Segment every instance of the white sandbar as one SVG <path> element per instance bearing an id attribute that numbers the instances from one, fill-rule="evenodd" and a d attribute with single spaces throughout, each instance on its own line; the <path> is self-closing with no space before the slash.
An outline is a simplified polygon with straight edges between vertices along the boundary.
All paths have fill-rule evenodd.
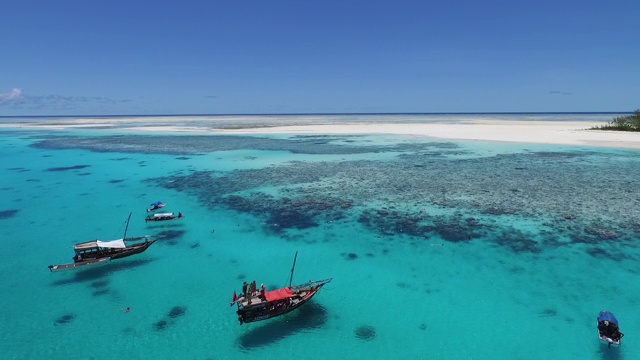
<path id="1" fill-rule="evenodd" d="M 286 126 L 263 126 L 235 128 L 216 128 L 214 121 L 200 121 L 196 118 L 160 118 L 134 118 L 66 119 L 50 123 L 3 123 L 0 127 L 53 129 L 106 128 L 117 128 L 121 131 L 194 134 L 277 134 L 393 134 L 447 140 L 466 140 L 548 144 L 609 147 L 616 148 L 640 149 L 640 133 L 634 132 L 587 130 L 592 127 L 605 124 L 605 122 L 569 121 L 544 121 L 498 120 L 487 119 L 429 123 L 380 123 L 308 124 Z"/>

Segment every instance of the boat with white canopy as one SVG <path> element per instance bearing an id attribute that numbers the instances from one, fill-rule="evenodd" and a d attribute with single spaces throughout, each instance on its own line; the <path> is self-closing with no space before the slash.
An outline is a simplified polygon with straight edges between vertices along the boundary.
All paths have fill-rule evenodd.
<path id="1" fill-rule="evenodd" d="M 49 268 L 51 272 L 87 267 L 94 265 L 103 264 L 109 261 L 122 258 L 141 253 L 151 246 L 156 240 L 149 240 L 148 236 L 133 238 L 126 238 L 126 234 L 131 215 L 130 213 L 123 238 L 114 240 L 107 241 L 95 240 L 76 244 L 74 247 L 75 254 L 73 258 L 73 263 L 57 265 L 50 265 Z M 144 239 L 144 242 L 140 242 L 128 245 L 124 241 L 132 241 Z"/>

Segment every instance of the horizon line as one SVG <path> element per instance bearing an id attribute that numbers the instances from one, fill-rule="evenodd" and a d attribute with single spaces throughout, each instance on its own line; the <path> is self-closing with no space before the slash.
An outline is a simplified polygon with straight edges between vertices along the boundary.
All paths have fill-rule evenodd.
<path id="1" fill-rule="evenodd" d="M 369 112 L 353 112 L 335 113 L 331 112 L 323 113 L 310 113 L 306 112 L 296 113 L 216 113 L 210 114 L 204 113 L 186 114 L 91 114 L 69 115 L 0 115 L 0 118 L 59 118 L 82 117 L 155 117 L 202 116 L 297 116 L 320 115 L 393 115 L 525 115 L 529 114 L 534 115 L 548 115 L 557 114 L 561 115 L 574 114 L 632 114 L 634 111 L 609 111 L 571 112 L 563 111 L 561 112 Z"/>

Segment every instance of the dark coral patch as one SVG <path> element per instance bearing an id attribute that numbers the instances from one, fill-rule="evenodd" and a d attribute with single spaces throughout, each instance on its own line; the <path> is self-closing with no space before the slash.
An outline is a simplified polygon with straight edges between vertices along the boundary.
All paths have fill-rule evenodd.
<path id="1" fill-rule="evenodd" d="M 369 325 L 363 325 L 356 328 L 355 333 L 356 337 L 359 339 L 368 341 L 374 339 L 376 335 L 376 331 L 374 327 Z"/>
<path id="2" fill-rule="evenodd" d="M 97 280 L 99 281 L 95 281 L 90 284 L 92 288 L 98 289 L 106 287 L 109 283 L 109 281 L 107 280 Z"/>
<path id="3" fill-rule="evenodd" d="M 544 309 L 541 313 L 541 315 L 545 317 L 549 317 L 556 316 L 557 314 L 557 310 L 548 308 L 546 309 Z"/>
<path id="4" fill-rule="evenodd" d="M 472 238 L 467 232 L 467 228 L 458 224 L 440 224 L 442 225 L 436 226 L 435 230 L 442 239 L 451 242 L 455 243 L 460 242 L 465 242 L 471 240 Z"/>
<path id="5" fill-rule="evenodd" d="M 110 293 L 110 290 L 106 288 L 92 292 L 92 296 L 95 297 L 106 295 Z"/>
<path id="6" fill-rule="evenodd" d="M 308 215 L 302 211 L 282 209 L 281 211 L 275 211 L 271 212 L 270 216 L 266 223 L 272 224 L 271 229 L 272 231 L 277 233 L 287 228 L 304 229 L 317 227 L 318 223 L 313 220 L 313 217 Z"/>
<path id="7" fill-rule="evenodd" d="M 157 331 L 161 331 L 165 329 L 168 325 L 168 322 L 165 320 L 161 320 L 154 324 L 154 326 Z"/>
<path id="8" fill-rule="evenodd" d="M 74 165 L 76 166 L 64 167 L 55 167 L 46 169 L 46 171 L 55 172 L 63 171 L 76 170 L 83 169 L 88 167 L 91 165 Z"/>
<path id="9" fill-rule="evenodd" d="M 75 315 L 71 314 L 68 314 L 64 315 L 55 320 L 55 325 L 60 324 L 66 324 L 70 322 L 75 319 Z"/>
<path id="10" fill-rule="evenodd" d="M 597 227 L 589 227 L 585 229 L 585 233 L 596 237 L 601 240 L 613 240 L 618 238 L 619 236 L 615 232 L 608 229 L 601 228 Z"/>
<path id="11" fill-rule="evenodd" d="M 421 323 L 418 328 L 421 330 L 426 330 L 428 326 L 426 323 Z"/>
<path id="12" fill-rule="evenodd" d="M 358 255 L 355 253 L 349 253 L 345 255 L 345 259 L 348 260 L 354 260 L 358 258 Z"/>
<path id="13" fill-rule="evenodd" d="M 125 180 L 123 179 L 112 179 L 114 180 L 109 180 L 108 183 L 114 184 L 123 182 Z"/>
<path id="14" fill-rule="evenodd" d="M 20 210 L 3 210 L 5 211 L 0 211 L 0 220 L 8 219 L 15 216 L 19 211 Z"/>
<path id="15" fill-rule="evenodd" d="M 187 308 L 186 307 L 178 306 L 174 306 L 170 311 L 168 315 L 171 318 L 176 318 L 181 316 L 185 313 Z"/>
<path id="16" fill-rule="evenodd" d="M 590 248 L 585 251 L 591 256 L 595 258 L 612 260 L 613 261 L 619 262 L 626 259 L 628 255 L 620 254 L 614 254 L 608 251 L 598 247 L 594 247 L 596 248 Z"/>
<path id="17" fill-rule="evenodd" d="M 165 243 L 169 245 L 177 245 L 177 240 L 183 237 L 186 232 L 187 231 L 181 230 L 166 230 L 161 232 L 157 234 L 158 242 L 161 243 Z"/>
<path id="18" fill-rule="evenodd" d="M 504 247 L 509 249 L 515 253 L 539 253 L 542 251 L 538 243 L 530 238 L 530 236 L 515 230 L 511 232 L 505 232 L 499 235 L 494 238 L 494 242 L 500 246 Z"/>

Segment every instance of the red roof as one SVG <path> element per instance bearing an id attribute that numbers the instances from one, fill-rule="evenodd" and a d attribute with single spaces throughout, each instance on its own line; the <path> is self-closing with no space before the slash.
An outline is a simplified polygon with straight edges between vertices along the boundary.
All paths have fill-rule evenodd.
<path id="1" fill-rule="evenodd" d="M 293 294 L 289 288 L 287 287 L 281 289 L 265 292 L 265 297 L 266 301 L 270 302 L 275 301 L 286 299 L 292 296 Z"/>

